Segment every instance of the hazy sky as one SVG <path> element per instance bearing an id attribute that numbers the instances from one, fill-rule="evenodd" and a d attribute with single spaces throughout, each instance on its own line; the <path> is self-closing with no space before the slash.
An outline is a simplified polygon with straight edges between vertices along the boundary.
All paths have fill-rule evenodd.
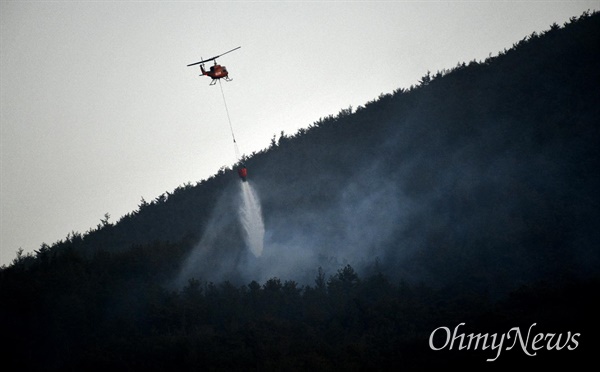
<path id="1" fill-rule="evenodd" d="M 600 1 L 280 1 L 216 1 L 198 2 L 176 1 L 0 1 L 1 31 L 1 176 L 0 265 L 9 263 L 21 246 L 27 253 L 63 238 L 71 231 L 85 233 L 109 212 L 112 223 L 137 208 L 142 197 L 148 201 L 183 184 L 203 180 L 236 161 L 225 109 L 219 85 L 209 87 L 210 77 L 198 77 L 199 68 L 185 66 L 239 46 L 242 48 L 217 60 L 228 68 L 232 82 L 222 84 L 240 151 L 247 154 L 267 148 L 272 137 L 284 131 L 287 135 L 343 108 L 360 106 L 382 94 L 417 83 L 423 75 L 498 53 L 534 31 L 545 31 L 554 21 L 560 25 L 586 10 L 600 10 Z"/>

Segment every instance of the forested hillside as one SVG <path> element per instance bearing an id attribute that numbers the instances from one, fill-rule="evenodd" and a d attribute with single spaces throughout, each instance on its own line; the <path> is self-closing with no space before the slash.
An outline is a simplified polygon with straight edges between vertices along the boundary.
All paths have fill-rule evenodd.
<path id="1" fill-rule="evenodd" d="M 291 135 L 275 135 L 269 148 L 246 157 L 250 181 L 260 197 L 266 233 L 262 257 L 254 257 L 245 245 L 237 215 L 240 182 L 234 170 L 225 169 L 209 179 L 182 186 L 149 202 L 142 200 L 138 209 L 112 224 L 107 217 L 87 233 L 72 232 L 62 241 L 41 247 L 34 256 L 19 253 L 11 265 L 0 270 L 0 327 L 9 345 L 4 350 L 11 365 L 49 370 L 104 368 L 169 370 L 310 369 L 330 370 L 405 367 L 412 370 L 456 363 L 463 367 L 506 369 L 511 366 L 578 365 L 600 345 L 594 336 L 599 324 L 592 310 L 598 287 L 600 260 L 600 171 L 600 13 L 586 13 L 563 26 L 553 25 L 542 34 L 532 34 L 488 60 L 463 63 L 444 71 L 425 73 L 418 85 L 380 96 L 363 106 L 346 108 Z M 472 332 L 506 332 L 517 325 L 525 331 L 535 322 L 545 333 L 581 333 L 577 349 L 543 350 L 531 358 L 517 348 L 504 352 L 494 363 L 484 361 L 496 354 L 489 351 L 432 351 L 428 344 L 429 334 L 441 325 L 452 328 L 463 321 Z"/>

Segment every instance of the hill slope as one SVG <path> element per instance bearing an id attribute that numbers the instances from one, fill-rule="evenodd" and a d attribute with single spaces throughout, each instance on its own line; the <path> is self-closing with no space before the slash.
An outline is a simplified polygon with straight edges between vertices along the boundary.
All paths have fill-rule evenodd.
<path id="1" fill-rule="evenodd" d="M 597 214 L 598 164 L 599 71 L 598 67 L 598 14 L 592 14 L 561 28 L 555 25 L 542 35 L 532 34 L 498 56 L 479 63 L 460 64 L 453 69 L 424 76 L 420 86 L 384 95 L 362 107 L 345 109 L 291 136 L 281 136 L 270 148 L 246 159 L 252 183 L 261 197 L 267 232 L 264 255 L 258 260 L 246 252 L 237 218 L 238 186 L 234 173 L 228 169 L 194 186 L 188 184 L 149 203 L 142 201 L 141 207 L 114 224 L 106 223 L 83 235 L 75 233 L 52 247 L 42 247 L 41 254 L 57 253 L 68 248 L 87 255 L 100 251 L 117 252 L 159 241 L 191 245 L 210 234 L 212 240 L 194 248 L 195 267 L 184 273 L 189 277 L 216 280 L 265 280 L 275 275 L 305 282 L 312 280 L 319 265 L 331 273 L 347 262 L 361 269 L 378 262 L 382 269 L 398 278 L 444 282 L 468 276 L 487 287 L 510 286 L 533 279 L 593 271 L 598 265 L 598 221 Z"/>
<path id="2" fill-rule="evenodd" d="M 450 72 L 426 77 L 418 88 L 386 95 L 355 110 L 346 109 L 291 137 L 282 136 L 269 151 L 251 157 L 247 162 L 253 183 L 262 197 L 267 237 L 264 254 L 259 264 L 240 244 L 222 242 L 223 234 L 213 242 L 220 254 L 201 254 L 211 263 L 195 272 L 195 276 L 212 279 L 209 269 L 219 265 L 225 271 L 240 274 L 244 280 L 278 276 L 303 281 L 311 280 L 318 265 L 331 272 L 347 262 L 362 270 L 377 260 L 385 272 L 398 277 L 437 282 L 470 279 L 488 288 L 510 286 L 535 279 L 593 271 L 599 262 L 595 247 L 598 242 L 597 198 L 594 191 L 598 188 L 598 82 L 598 21 L 595 15 L 587 22 L 577 23 L 566 29 L 551 29 L 542 36 L 531 35 L 513 49 L 483 63 L 461 64 Z M 214 210 L 215 218 L 235 224 L 235 205 Z M 226 199 L 236 200 L 232 192 Z"/>

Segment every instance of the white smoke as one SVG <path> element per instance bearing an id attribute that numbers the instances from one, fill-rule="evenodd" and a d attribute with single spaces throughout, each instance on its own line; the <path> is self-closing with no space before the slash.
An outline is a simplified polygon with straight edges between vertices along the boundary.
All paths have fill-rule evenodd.
<path id="1" fill-rule="evenodd" d="M 357 167 L 354 176 L 334 189 L 329 198 L 322 199 L 315 205 L 304 206 L 303 202 L 314 197 L 304 182 L 283 185 L 258 179 L 254 182 L 237 182 L 224 190 L 209 219 L 203 227 L 202 237 L 184 264 L 177 282 L 179 286 L 186 284 L 189 278 L 218 282 L 225 280 L 240 284 L 246 284 L 253 280 L 260 282 L 276 277 L 308 285 L 312 285 L 319 266 L 330 275 L 348 263 L 360 272 L 379 260 L 387 262 L 388 252 L 384 249 L 400 235 L 393 233 L 405 224 L 411 211 L 414 207 L 398 188 L 396 182 L 383 176 L 382 170 L 377 162 Z M 401 249 L 394 251 L 393 258 L 400 259 L 410 246 L 403 244 Z M 263 216 L 263 210 L 270 212 Z"/>

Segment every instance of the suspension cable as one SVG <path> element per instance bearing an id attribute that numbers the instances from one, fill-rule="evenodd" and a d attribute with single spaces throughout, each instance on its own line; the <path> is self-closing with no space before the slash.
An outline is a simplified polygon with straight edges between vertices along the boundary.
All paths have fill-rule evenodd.
<path id="1" fill-rule="evenodd" d="M 224 92 L 222 86 L 221 79 L 218 79 L 226 111 L 230 129 L 234 145 L 234 149 L 237 162 L 240 158 L 240 155 L 238 146 L 235 137 L 231 121 L 230 116 L 225 97 Z"/>

